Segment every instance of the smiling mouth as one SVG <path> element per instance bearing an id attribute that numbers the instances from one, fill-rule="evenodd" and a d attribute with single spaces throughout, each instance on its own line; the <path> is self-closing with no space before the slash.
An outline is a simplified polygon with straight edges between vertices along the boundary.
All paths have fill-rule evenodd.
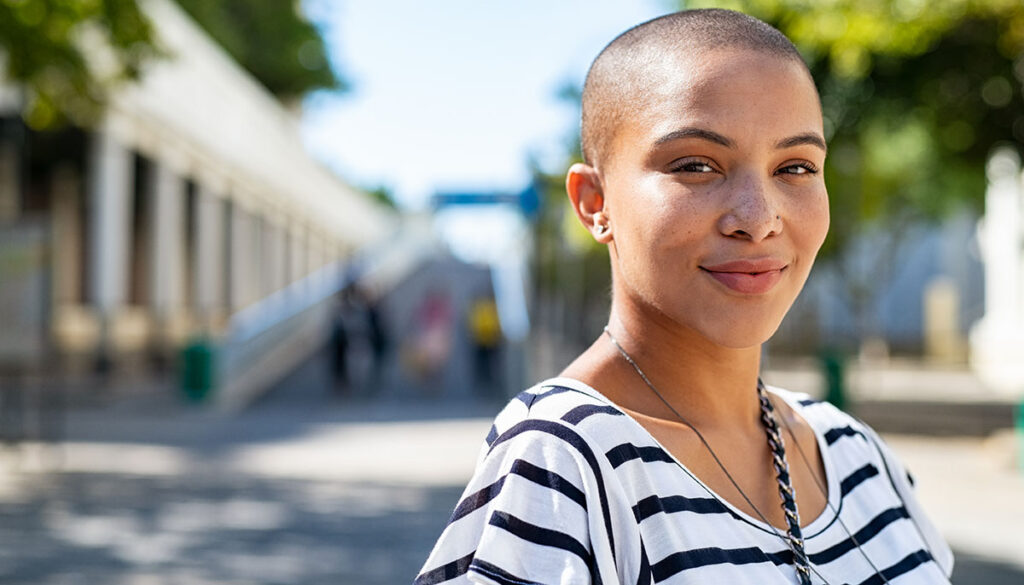
<path id="1" fill-rule="evenodd" d="M 764 294 L 772 290 L 781 279 L 783 272 L 788 268 L 787 264 L 780 267 L 768 270 L 756 271 L 739 271 L 713 270 L 703 267 L 699 268 L 718 282 L 736 293 L 753 295 Z"/>

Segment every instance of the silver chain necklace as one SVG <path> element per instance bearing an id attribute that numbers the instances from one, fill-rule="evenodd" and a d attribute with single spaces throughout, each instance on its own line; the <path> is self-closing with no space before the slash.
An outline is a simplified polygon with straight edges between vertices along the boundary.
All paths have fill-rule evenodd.
<path id="1" fill-rule="evenodd" d="M 788 545 L 794 555 L 794 563 L 801 585 L 811 585 L 810 575 L 813 571 L 826 585 L 828 581 L 811 565 L 804 548 L 804 544 L 799 525 L 799 517 L 796 506 L 795 495 L 790 479 L 782 438 L 774 418 L 773 409 L 762 384 L 759 379 L 757 389 L 761 408 L 762 422 L 765 426 L 776 472 L 783 508 L 789 528 L 784 536 L 753 503 L 736 481 L 699 430 L 677 411 L 657 389 L 606 326 L 604 330 L 613 345 L 651 390 L 682 423 L 693 431 L 738 493 L 763 522 L 784 542 Z M 708 489 L 709 493 L 718 500 L 718 496 Z M 887 579 L 876 571 L 888 583 Z"/>

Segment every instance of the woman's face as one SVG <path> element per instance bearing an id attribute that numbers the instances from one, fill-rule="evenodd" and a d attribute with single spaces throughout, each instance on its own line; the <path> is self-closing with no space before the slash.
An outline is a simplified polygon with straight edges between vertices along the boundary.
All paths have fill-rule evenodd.
<path id="1" fill-rule="evenodd" d="M 773 334 L 803 286 L 829 226 L 828 200 L 822 172 L 825 156 L 821 110 L 811 79 L 797 62 L 744 50 L 717 50 L 664 67 L 653 75 L 636 116 L 619 125 L 606 166 L 599 170 L 610 227 L 616 303 L 629 303 L 636 314 L 672 322 L 719 345 L 736 348 L 760 345 Z"/>

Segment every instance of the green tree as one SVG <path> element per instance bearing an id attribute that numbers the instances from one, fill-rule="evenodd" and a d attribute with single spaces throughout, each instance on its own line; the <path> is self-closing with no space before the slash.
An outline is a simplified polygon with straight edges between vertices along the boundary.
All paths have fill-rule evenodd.
<path id="1" fill-rule="evenodd" d="M 24 119 L 35 129 L 53 128 L 68 122 L 86 126 L 101 110 L 110 89 L 120 82 L 137 79 L 146 63 L 156 58 L 174 58 L 160 49 L 153 25 L 135 0 L 0 0 L 0 73 L 24 89 L 25 99 Z M 327 57 L 324 43 L 316 28 L 299 13 L 296 3 L 273 0 L 179 0 L 179 4 L 236 60 L 281 100 L 289 101 L 316 89 L 345 90 L 348 85 L 335 73 Z M 98 72 L 84 53 L 98 41 L 109 46 L 109 66 Z"/>
<path id="2" fill-rule="evenodd" d="M 564 171 L 544 170 L 535 162 L 532 166 L 533 183 L 538 189 L 541 201 L 533 226 L 533 269 L 535 322 L 559 339 L 556 345 L 574 355 L 587 346 L 600 331 L 608 312 L 610 300 L 610 266 L 606 247 L 596 242 L 579 222 L 567 200 Z M 583 160 L 578 129 L 574 127 L 565 140 L 566 155 L 563 168 Z M 581 89 L 573 84 L 566 84 L 557 93 L 558 99 L 575 108 L 577 121 L 579 117 Z"/>
<path id="3" fill-rule="evenodd" d="M 381 184 L 373 187 L 365 187 L 362 190 L 370 199 L 384 206 L 393 210 L 398 210 L 397 202 L 396 204 L 393 191 L 389 186 Z"/>
<path id="4" fill-rule="evenodd" d="M 4 76 L 22 86 L 25 96 L 24 118 L 30 126 L 38 129 L 51 127 L 68 120 L 80 123 L 85 122 L 97 113 L 111 84 L 119 80 L 137 78 L 144 62 L 160 53 L 154 44 L 152 26 L 139 9 L 136 0 L 98 0 L 73 2 L 57 0 L 0 0 L 0 62 Z M 111 47 L 112 68 L 101 77 L 88 66 L 81 42 L 84 35 L 99 36 Z"/>
<path id="5" fill-rule="evenodd" d="M 332 69 L 323 40 L 318 31 L 297 9 L 298 2 L 275 0 L 177 0 L 180 5 L 240 64 L 273 93 L 283 100 L 294 100 L 311 91 L 321 89 L 340 91 L 347 89 L 349 85 Z"/>

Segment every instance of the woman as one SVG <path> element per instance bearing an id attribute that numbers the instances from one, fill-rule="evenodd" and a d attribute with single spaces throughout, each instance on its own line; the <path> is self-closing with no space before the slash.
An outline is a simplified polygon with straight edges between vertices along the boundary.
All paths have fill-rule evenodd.
<path id="1" fill-rule="evenodd" d="M 612 307 L 606 331 L 558 377 L 521 393 L 497 418 L 472 480 L 416 583 L 880 583 L 947 583 L 953 557 L 914 499 L 905 472 L 869 428 L 827 404 L 760 384 L 760 346 L 773 334 L 802 287 L 828 229 L 828 199 L 821 172 L 826 154 L 820 103 L 811 76 L 792 44 L 779 32 L 754 18 L 721 9 L 671 14 L 629 29 L 605 48 L 590 68 L 583 94 L 582 142 L 585 161 L 568 170 L 567 192 L 577 216 L 597 241 L 607 245 L 612 268 Z"/>

